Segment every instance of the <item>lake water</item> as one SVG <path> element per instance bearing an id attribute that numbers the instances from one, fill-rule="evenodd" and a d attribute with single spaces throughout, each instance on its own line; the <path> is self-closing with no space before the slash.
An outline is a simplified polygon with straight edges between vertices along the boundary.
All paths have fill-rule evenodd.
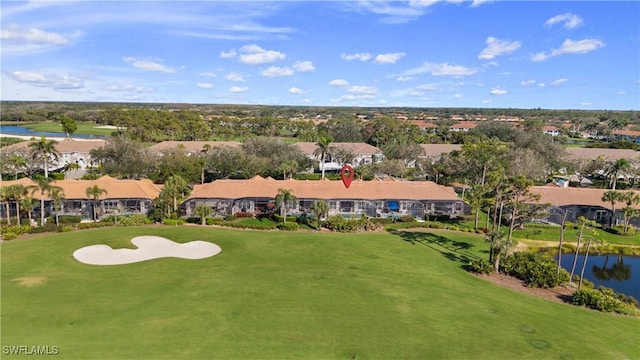
<path id="1" fill-rule="evenodd" d="M 30 129 L 20 126 L 14 125 L 4 125 L 0 127 L 0 133 L 10 135 L 33 136 L 37 138 L 42 136 L 51 137 L 64 137 L 67 135 L 63 132 L 48 132 L 34 131 Z M 79 134 L 73 134 L 71 138 L 94 139 L 104 139 L 107 137 L 99 135 Z"/>
<path id="2" fill-rule="evenodd" d="M 640 257 L 634 256 L 621 256 L 614 254 L 609 255 L 589 255 L 584 275 L 587 280 L 594 283 L 596 288 L 601 285 L 613 289 L 618 293 L 622 293 L 628 296 L 632 296 L 636 299 L 640 300 Z M 573 262 L 574 254 L 563 254 L 561 264 L 563 268 L 570 272 Z M 580 254 L 578 257 L 575 272 L 579 276 L 584 259 L 584 255 Z"/>

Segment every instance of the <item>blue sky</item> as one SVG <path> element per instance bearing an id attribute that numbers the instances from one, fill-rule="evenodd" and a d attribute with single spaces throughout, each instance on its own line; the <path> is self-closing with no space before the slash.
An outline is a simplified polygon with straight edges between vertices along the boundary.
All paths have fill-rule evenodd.
<path id="1" fill-rule="evenodd" d="M 273 1 L 266 2 L 174 1 L 1 1 L 2 20 L 1 41 L 1 100 L 216 103 L 280 105 L 345 106 L 469 107 L 640 110 L 640 2 L 580 1 L 448 1 L 426 0 L 396 1 Z"/>

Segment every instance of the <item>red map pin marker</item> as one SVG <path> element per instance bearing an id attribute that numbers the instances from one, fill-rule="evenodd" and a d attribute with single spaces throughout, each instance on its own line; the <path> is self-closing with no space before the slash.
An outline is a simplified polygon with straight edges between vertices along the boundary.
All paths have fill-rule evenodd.
<path id="1" fill-rule="evenodd" d="M 340 176 L 346 188 L 349 188 L 354 177 L 354 172 L 353 168 L 349 165 L 344 165 L 341 169 Z"/>

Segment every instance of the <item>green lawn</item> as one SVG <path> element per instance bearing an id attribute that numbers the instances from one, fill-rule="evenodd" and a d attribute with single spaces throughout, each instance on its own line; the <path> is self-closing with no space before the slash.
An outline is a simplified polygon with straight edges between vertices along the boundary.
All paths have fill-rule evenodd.
<path id="1" fill-rule="evenodd" d="M 518 359 L 636 359 L 640 353 L 640 319 L 607 314 L 535 298 L 494 285 L 464 271 L 461 264 L 477 256 L 485 256 L 486 245 L 481 235 L 452 232 L 412 232 L 349 234 L 267 232 L 205 228 L 197 226 L 95 229 L 1 243 L 2 345 L 57 346 L 63 359 Z M 179 242 L 205 239 L 221 246 L 222 254 L 202 260 L 168 258 L 120 266 L 88 266 L 73 260 L 72 251 L 90 244 L 106 244 L 116 247 L 132 247 L 128 240 L 137 235 L 160 235 Z"/>
<path id="2" fill-rule="evenodd" d="M 103 135 L 110 135 L 115 130 L 111 129 L 98 128 L 99 125 L 89 122 L 77 122 L 77 127 L 76 134 Z M 18 124 L 24 127 L 35 131 L 48 132 L 62 132 L 62 127 L 59 122 L 49 121 L 51 122 L 46 122 L 23 124 Z"/>

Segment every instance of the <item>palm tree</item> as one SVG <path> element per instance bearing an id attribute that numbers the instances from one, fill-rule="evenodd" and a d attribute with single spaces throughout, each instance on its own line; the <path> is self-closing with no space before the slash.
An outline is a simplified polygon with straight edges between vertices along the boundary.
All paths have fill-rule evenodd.
<path id="1" fill-rule="evenodd" d="M 284 222 L 286 222 L 287 212 L 288 208 L 294 205 L 299 200 L 293 194 L 293 190 L 285 189 L 280 188 L 276 197 L 276 207 L 280 209 L 282 217 Z"/>
<path id="2" fill-rule="evenodd" d="M 29 166 L 27 160 L 24 155 L 16 153 L 9 156 L 7 160 L 7 166 L 8 166 L 13 170 L 14 174 L 14 180 L 18 180 L 18 173 L 19 173 L 21 169 L 25 169 Z"/>
<path id="3" fill-rule="evenodd" d="M 624 158 L 621 158 L 609 163 L 606 169 L 606 174 L 610 179 L 610 183 L 612 187 L 612 191 L 616 189 L 617 180 L 620 174 L 626 175 L 631 168 L 631 164 L 629 160 Z"/>
<path id="4" fill-rule="evenodd" d="M 624 232 L 627 233 L 628 229 L 631 218 L 638 215 L 639 211 L 634 205 L 640 204 L 640 195 L 632 191 L 622 193 L 621 200 L 625 202 L 627 206 L 622 209 L 624 220 Z"/>
<path id="5" fill-rule="evenodd" d="M 329 212 L 329 206 L 327 202 L 323 200 L 316 200 L 312 205 L 310 210 L 313 215 L 317 218 L 317 229 L 320 230 L 320 222 L 321 218 L 326 216 Z"/>
<path id="6" fill-rule="evenodd" d="M 44 226 L 45 224 L 44 216 L 45 212 L 44 206 L 45 198 L 45 193 L 50 193 L 54 187 L 52 184 L 55 181 L 52 179 L 47 177 L 41 178 L 43 177 L 39 177 L 33 180 L 37 183 L 35 186 L 31 186 L 32 191 L 31 195 L 33 196 L 37 190 L 40 192 L 40 215 L 41 221 L 40 226 Z"/>
<path id="7" fill-rule="evenodd" d="M 291 161 L 287 161 L 280 164 L 279 169 L 283 174 L 283 180 L 285 180 L 288 178 L 292 178 L 294 173 L 295 173 L 298 168 L 298 162 L 294 160 L 289 160 Z"/>
<path id="8" fill-rule="evenodd" d="M 501 229 L 497 229 L 499 230 L 489 232 L 485 237 L 485 241 L 490 242 L 489 261 L 493 263 L 495 271 L 499 271 L 499 267 L 501 255 L 503 250 L 507 250 L 509 245 L 508 244 L 506 235 Z"/>
<path id="9" fill-rule="evenodd" d="M 11 227 L 10 206 L 10 202 L 12 199 L 12 195 L 10 192 L 11 189 L 8 187 L 4 187 L 0 188 L 0 198 L 5 204 L 6 209 L 7 225 Z"/>
<path id="10" fill-rule="evenodd" d="M 56 226 L 59 226 L 59 210 L 62 210 L 62 207 L 64 203 L 65 198 L 64 196 L 64 192 L 62 188 L 56 186 L 51 188 L 51 190 L 49 194 L 52 200 L 55 217 Z"/>
<path id="11" fill-rule="evenodd" d="M 99 200 L 102 194 L 107 195 L 107 190 L 101 188 L 97 185 L 94 185 L 94 186 L 86 188 L 85 193 L 88 197 L 93 199 L 93 214 L 94 222 L 97 221 L 97 211 L 96 209 L 99 203 Z"/>
<path id="12" fill-rule="evenodd" d="M 33 197 L 25 196 L 20 202 L 21 206 L 27 211 L 28 215 L 29 222 L 29 226 L 31 226 L 32 222 L 32 212 L 35 207 L 37 203 L 35 199 Z"/>
<path id="13" fill-rule="evenodd" d="M 16 203 L 16 221 L 19 226 L 20 224 L 20 203 L 22 198 L 28 194 L 28 188 L 23 185 L 19 184 L 15 184 L 8 187 L 11 197 Z"/>
<path id="14" fill-rule="evenodd" d="M 617 224 L 616 214 L 615 210 L 616 210 L 615 206 L 618 201 L 623 201 L 622 196 L 623 196 L 621 192 L 611 190 L 604 193 L 601 199 L 604 202 L 610 202 L 611 204 L 611 212 L 610 227 L 614 227 L 614 222 Z"/>
<path id="15" fill-rule="evenodd" d="M 60 154 L 55 147 L 59 142 L 52 140 L 47 141 L 43 135 L 40 140 L 36 142 L 29 144 L 29 148 L 31 149 L 31 155 L 34 160 L 39 159 L 43 161 L 45 176 L 45 178 L 48 178 L 48 163 L 51 158 L 57 161 L 59 158 Z"/>
<path id="16" fill-rule="evenodd" d="M 317 147 L 313 154 L 316 156 L 320 156 L 320 162 L 322 178 L 323 180 L 325 177 L 325 158 L 331 155 L 331 147 L 332 139 L 328 137 L 321 136 L 319 141 L 316 144 Z"/>
<path id="17" fill-rule="evenodd" d="M 173 203 L 173 210 L 175 213 L 178 209 L 178 198 L 184 197 L 187 191 L 189 190 L 187 181 L 179 175 L 173 175 L 168 178 L 165 182 L 162 192 L 164 192 L 166 196 L 172 199 Z"/>
<path id="18" fill-rule="evenodd" d="M 213 210 L 210 206 L 205 203 L 201 203 L 194 208 L 194 213 L 200 217 L 201 223 L 201 225 L 206 225 L 206 219 L 212 214 Z"/>

